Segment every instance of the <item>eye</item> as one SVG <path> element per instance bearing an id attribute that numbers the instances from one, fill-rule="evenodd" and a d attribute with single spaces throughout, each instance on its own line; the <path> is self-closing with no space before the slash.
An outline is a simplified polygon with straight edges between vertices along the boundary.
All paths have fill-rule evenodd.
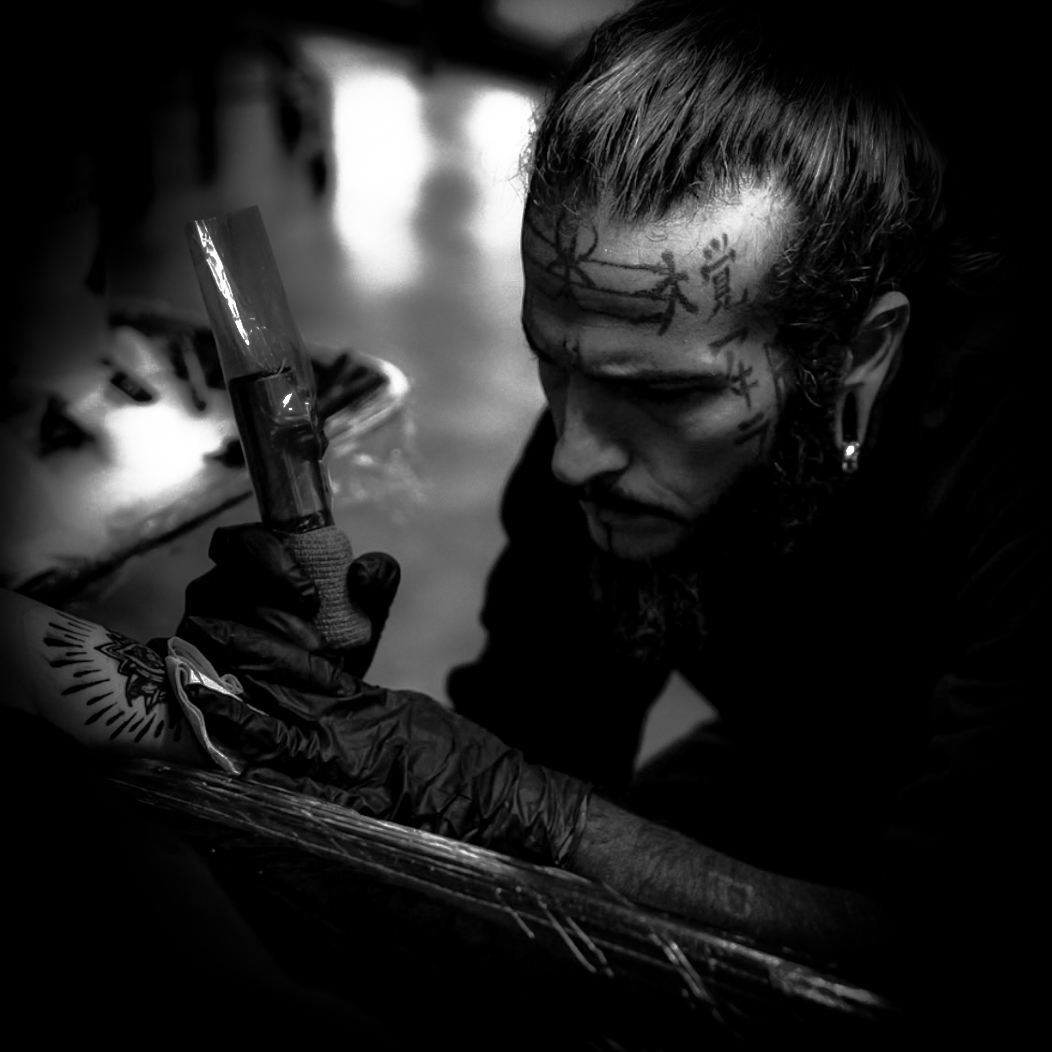
<path id="1" fill-rule="evenodd" d="M 624 391 L 624 396 L 653 406 L 679 408 L 691 408 L 718 395 L 726 388 L 726 383 L 721 380 L 684 383 L 662 385 L 658 384 L 634 386 L 629 390 Z"/>
<path id="2" fill-rule="evenodd" d="M 704 392 L 695 387 L 652 387 L 641 391 L 629 392 L 629 396 L 656 405 L 678 405 L 690 403 L 696 401 Z"/>

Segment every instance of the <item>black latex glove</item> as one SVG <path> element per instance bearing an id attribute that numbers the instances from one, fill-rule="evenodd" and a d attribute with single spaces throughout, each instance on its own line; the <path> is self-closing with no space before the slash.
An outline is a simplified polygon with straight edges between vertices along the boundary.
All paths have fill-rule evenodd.
<path id="1" fill-rule="evenodd" d="M 188 618 L 181 634 L 210 660 L 220 674 L 234 673 L 245 689 L 244 700 L 196 686 L 188 689 L 190 699 L 202 712 L 211 739 L 244 764 L 241 776 L 343 804 L 367 816 L 385 819 L 546 864 L 563 862 L 573 851 L 583 829 L 589 786 L 573 778 L 530 763 L 487 731 L 450 711 L 425 695 L 409 691 L 392 691 L 364 683 L 316 653 L 248 627 L 224 621 Z"/>
<path id="2" fill-rule="evenodd" d="M 229 621 L 253 627 L 295 643 L 311 652 L 323 653 L 334 663 L 355 676 L 364 676 L 372 660 L 400 581 L 400 569 L 396 560 L 385 553 L 370 552 L 356 558 L 348 569 L 347 591 L 351 603 L 368 618 L 373 628 L 368 644 L 342 651 L 329 650 L 313 624 L 319 608 L 319 597 L 313 582 L 277 535 L 258 524 L 216 528 L 208 552 L 216 567 L 190 583 L 186 590 L 185 615 L 176 633 L 183 637 L 186 619 L 193 616 Z"/>

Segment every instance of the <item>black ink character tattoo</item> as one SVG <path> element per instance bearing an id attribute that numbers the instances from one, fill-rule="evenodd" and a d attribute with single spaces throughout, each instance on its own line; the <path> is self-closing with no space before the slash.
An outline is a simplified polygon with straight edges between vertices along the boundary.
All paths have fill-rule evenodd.
<path id="1" fill-rule="evenodd" d="M 554 297 L 569 297 L 579 310 L 625 320 L 635 324 L 656 324 L 659 336 L 667 332 L 680 309 L 692 314 L 698 313 L 698 306 L 683 292 L 683 286 L 691 281 L 688 273 L 677 268 L 674 255 L 671 251 L 662 252 L 659 262 L 635 264 L 619 263 L 595 258 L 598 241 L 597 231 L 592 226 L 560 221 L 551 235 L 538 227 L 527 218 L 531 234 L 550 251 L 543 260 L 536 250 L 526 249 L 525 260 L 527 267 L 534 267 L 556 279 L 560 285 Z M 624 290 L 600 279 L 604 273 L 618 273 L 641 272 L 654 275 L 653 283 L 649 288 Z"/>
<path id="2" fill-rule="evenodd" d="M 712 286 L 714 305 L 709 320 L 721 312 L 746 303 L 748 299 L 748 290 L 744 290 L 737 303 L 733 303 L 733 294 L 731 276 L 731 266 L 737 258 L 737 251 L 730 246 L 727 234 L 723 233 L 720 238 L 712 238 L 703 253 L 706 263 L 701 266 L 699 271 L 702 281 Z"/>
<path id="3" fill-rule="evenodd" d="M 752 409 L 752 403 L 750 391 L 760 385 L 758 381 L 751 379 L 754 370 L 752 366 L 747 366 L 741 361 L 737 359 L 728 350 L 727 376 L 730 389 L 734 394 L 744 399 L 747 408 Z"/>
<path id="4" fill-rule="evenodd" d="M 735 446 L 742 446 L 752 442 L 757 442 L 757 456 L 761 455 L 765 447 L 770 426 L 770 421 L 765 412 L 757 412 L 737 426 L 738 434 L 735 440 Z"/>

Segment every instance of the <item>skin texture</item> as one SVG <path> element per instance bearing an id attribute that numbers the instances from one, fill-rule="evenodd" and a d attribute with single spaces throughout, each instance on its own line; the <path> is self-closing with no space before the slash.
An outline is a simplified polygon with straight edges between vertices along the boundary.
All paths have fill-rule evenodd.
<path id="1" fill-rule="evenodd" d="M 201 765 L 205 760 L 170 691 L 164 663 L 148 646 L 4 589 L 0 591 L 0 652 L 7 681 L 3 704 L 43 717 L 82 743 L 107 752 L 150 757 Z"/>
<path id="2" fill-rule="evenodd" d="M 882 907 L 868 895 L 817 884 L 759 869 L 628 812 L 599 797 L 592 796 L 582 837 L 568 862 L 569 869 L 610 886 L 635 902 L 689 917 L 705 925 L 744 935 L 770 948 L 795 951 L 852 965 L 869 966 L 887 948 L 888 924 Z"/>
<path id="3" fill-rule="evenodd" d="M 551 469 L 558 479 L 576 490 L 594 543 L 627 560 L 649 559 L 673 551 L 748 465 L 768 457 L 786 393 L 784 359 L 774 342 L 775 325 L 753 308 L 778 239 L 780 207 L 771 194 L 757 190 L 705 213 L 636 227 L 601 218 L 552 221 L 528 214 L 522 235 L 525 282 L 522 321 L 527 343 L 538 359 L 540 379 L 559 435 Z"/>

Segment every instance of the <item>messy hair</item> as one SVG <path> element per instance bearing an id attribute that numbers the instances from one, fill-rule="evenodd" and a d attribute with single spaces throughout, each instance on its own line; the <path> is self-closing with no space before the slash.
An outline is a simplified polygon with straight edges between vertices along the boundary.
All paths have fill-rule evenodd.
<path id="1" fill-rule="evenodd" d="M 874 293 L 905 286 L 925 263 L 926 248 L 941 216 L 942 158 L 896 87 L 860 50 L 857 37 L 840 47 L 795 4 L 787 14 L 773 13 L 743 0 L 730 4 L 677 0 L 644 0 L 603 24 L 557 86 L 538 124 L 529 159 L 528 206 L 550 216 L 598 214 L 630 222 L 653 222 L 735 196 L 745 187 L 768 187 L 787 204 L 781 249 L 762 291 L 763 302 L 780 324 L 784 346 L 799 368 L 818 367 L 821 348 L 848 340 Z"/>

